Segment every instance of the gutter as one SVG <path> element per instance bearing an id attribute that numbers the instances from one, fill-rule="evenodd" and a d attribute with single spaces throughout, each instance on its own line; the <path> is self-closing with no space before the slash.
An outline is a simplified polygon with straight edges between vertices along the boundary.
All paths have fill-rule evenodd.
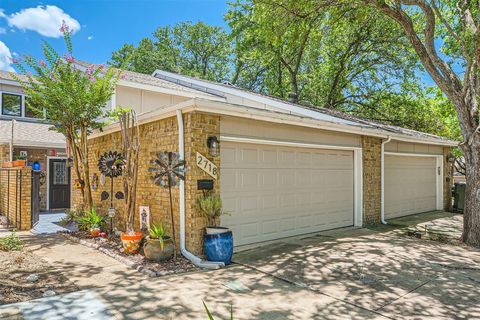
<path id="1" fill-rule="evenodd" d="M 185 182 L 182 180 L 180 180 L 179 191 L 179 200 L 180 222 L 180 249 L 183 256 L 189 260 L 194 264 L 199 267 L 207 269 L 217 269 L 226 265 L 222 262 L 214 262 L 202 260 L 201 258 L 188 251 L 185 244 Z M 184 159 L 184 132 L 183 123 L 182 110 L 176 110 L 177 120 L 178 124 L 178 128 L 179 136 L 178 134 L 179 153 L 180 159 Z"/>
<path id="2" fill-rule="evenodd" d="M 385 174 L 385 145 L 386 144 L 392 140 L 391 136 L 388 136 L 387 139 L 382 142 L 381 147 L 381 223 L 384 224 L 388 224 L 385 220 L 385 188 L 384 190 L 385 182 L 384 180 Z"/>

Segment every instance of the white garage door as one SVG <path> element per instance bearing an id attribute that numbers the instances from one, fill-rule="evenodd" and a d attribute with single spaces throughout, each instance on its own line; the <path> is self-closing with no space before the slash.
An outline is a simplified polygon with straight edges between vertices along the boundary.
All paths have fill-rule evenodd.
<path id="1" fill-rule="evenodd" d="M 227 142 L 223 142 L 221 149 L 221 194 L 225 209 L 232 214 L 222 217 L 222 225 L 232 228 L 236 246 L 335 228 L 353 225 L 354 205 L 353 151 L 312 149 Z"/>
<path id="2" fill-rule="evenodd" d="M 436 210 L 436 176 L 437 172 L 436 165 L 436 158 L 430 157 L 396 156 L 385 155 L 385 216 L 387 219 L 424 212 Z"/>

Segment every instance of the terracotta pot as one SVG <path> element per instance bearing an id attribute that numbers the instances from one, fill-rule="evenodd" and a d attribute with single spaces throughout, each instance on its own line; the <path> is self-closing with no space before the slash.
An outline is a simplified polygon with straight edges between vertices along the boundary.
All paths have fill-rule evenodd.
<path id="1" fill-rule="evenodd" d="M 147 238 L 143 248 L 144 252 L 146 258 L 150 260 L 159 262 L 169 260 L 173 257 L 174 253 L 174 247 L 172 239 L 169 237 L 165 237 L 163 241 L 163 250 L 158 239 Z"/>
<path id="2" fill-rule="evenodd" d="M 14 162 L 13 160 L 12 166 L 15 167 L 22 167 L 26 166 L 26 160 L 15 160 Z"/>
<path id="3" fill-rule="evenodd" d="M 143 239 L 143 233 L 141 232 L 134 232 L 134 234 L 130 234 L 124 233 L 121 234 L 121 238 L 124 250 L 125 253 L 130 254 L 137 254 L 140 248 L 142 237 Z"/>
<path id="4" fill-rule="evenodd" d="M 100 234 L 100 230 L 101 232 L 100 228 L 90 228 L 90 235 L 93 237 L 98 237 Z"/>

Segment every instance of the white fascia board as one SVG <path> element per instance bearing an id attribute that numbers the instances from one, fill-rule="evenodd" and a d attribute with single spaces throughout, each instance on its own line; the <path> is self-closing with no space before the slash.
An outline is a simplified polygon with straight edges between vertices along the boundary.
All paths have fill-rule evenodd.
<path id="1" fill-rule="evenodd" d="M 14 140 L 13 142 L 13 146 L 16 147 L 22 147 L 43 148 L 60 148 L 65 149 L 66 147 L 66 143 L 58 143 L 46 142 L 38 141 L 18 140 Z"/>
<path id="2" fill-rule="evenodd" d="M 13 86 L 19 86 L 20 88 L 21 84 L 14 80 L 9 80 L 1 78 L 0 79 L 0 84 L 12 85 Z"/>
<path id="3" fill-rule="evenodd" d="M 443 142 L 436 140 L 432 140 L 410 137 L 405 137 L 383 130 L 364 127 L 357 127 L 313 119 L 296 115 L 270 111 L 262 109 L 230 104 L 225 102 L 200 99 L 191 99 L 169 107 L 138 115 L 139 124 L 147 123 L 174 116 L 176 115 L 176 110 L 182 110 L 183 113 L 194 111 L 245 118 L 262 121 L 300 126 L 325 130 L 342 132 L 360 135 L 373 136 L 386 139 L 389 135 L 394 139 L 398 138 L 406 141 L 425 144 L 442 145 L 457 145 L 457 142 Z M 89 138 L 97 137 L 112 132 L 119 131 L 118 123 L 114 123 L 104 128 L 103 132 L 94 132 Z"/>
<path id="4" fill-rule="evenodd" d="M 213 100 L 218 101 L 225 101 L 225 99 L 223 98 L 201 93 L 201 92 L 195 93 L 197 92 L 191 92 L 180 90 L 171 89 L 158 86 L 143 84 L 131 81 L 125 80 L 119 80 L 117 83 L 118 86 L 120 86 L 132 88 L 149 91 L 160 93 L 173 95 L 185 97 L 190 98 L 194 98 L 199 97 Z"/>

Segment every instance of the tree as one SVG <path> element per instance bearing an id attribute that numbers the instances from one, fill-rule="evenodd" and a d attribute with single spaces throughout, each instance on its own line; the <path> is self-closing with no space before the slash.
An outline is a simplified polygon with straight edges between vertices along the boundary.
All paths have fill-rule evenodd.
<path id="1" fill-rule="evenodd" d="M 348 1 L 335 1 L 334 6 L 345 6 L 353 9 L 374 8 L 392 21 L 401 28 L 402 32 L 407 38 L 419 61 L 455 109 L 463 141 L 459 144 L 465 158 L 467 186 L 464 215 L 463 242 L 473 246 L 480 246 L 480 130 L 478 106 L 479 102 L 480 82 L 479 72 L 480 64 L 480 10 L 478 1 L 458 0 L 459 1 L 447 0 L 443 1 L 431 0 L 366 0 Z M 307 5 L 314 4 L 318 6 L 333 4 L 325 0 L 306 0 Z M 286 0 L 276 2 L 271 4 L 288 9 L 285 5 Z M 257 0 L 262 3 L 269 0 Z"/>
<path id="2" fill-rule="evenodd" d="M 27 55 L 23 59 L 14 61 L 15 65 L 25 77 L 13 76 L 21 84 L 29 100 L 29 104 L 33 111 L 42 116 L 45 109 L 48 120 L 54 125 L 52 129 L 64 135 L 73 155 L 73 166 L 77 177 L 82 185 L 81 192 L 85 210 L 92 210 L 93 204 L 90 181 L 87 138 L 92 129 L 101 128 L 102 124 L 98 119 L 104 115 L 103 108 L 110 99 L 121 71 L 113 68 L 106 68 L 102 66 L 92 66 L 85 69 L 78 68 L 75 62 L 69 30 L 64 23 L 61 29 L 63 33 L 67 51 L 66 55 L 62 57 L 46 42 L 43 43 L 42 48 L 45 60 L 37 60 Z M 34 70 L 35 75 L 27 70 Z"/>
<path id="3" fill-rule="evenodd" d="M 173 26 L 159 27 L 153 34 L 153 39 L 145 38 L 141 40 L 137 47 L 127 44 L 113 54 L 109 64 L 116 66 L 121 66 L 131 54 L 130 62 L 125 66 L 129 70 L 149 74 L 158 69 L 185 74 L 211 80 L 224 81 L 229 78 L 230 48 L 230 43 L 227 33 L 219 27 L 211 26 L 201 22 L 193 24 L 189 22 L 183 22 Z"/>

